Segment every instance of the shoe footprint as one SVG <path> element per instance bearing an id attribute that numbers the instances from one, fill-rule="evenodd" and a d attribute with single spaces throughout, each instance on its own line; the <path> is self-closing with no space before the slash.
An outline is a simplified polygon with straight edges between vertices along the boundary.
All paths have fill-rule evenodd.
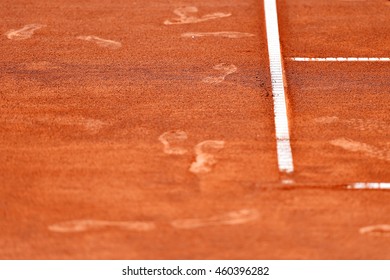
<path id="1" fill-rule="evenodd" d="M 235 225 L 244 224 L 258 219 L 259 215 L 258 210 L 248 209 L 241 209 L 241 210 L 229 212 L 221 215 L 213 216 L 207 218 L 201 219 L 181 219 L 172 221 L 171 224 L 174 228 L 183 229 L 192 229 L 204 227 L 223 225 Z"/>
<path id="2" fill-rule="evenodd" d="M 8 39 L 13 40 L 24 40 L 30 38 L 31 38 L 35 31 L 44 27 L 45 27 L 45 25 L 39 24 L 28 24 L 27 26 L 26 24 L 23 28 L 16 30 L 12 29 L 8 31 L 5 35 L 6 35 Z"/>
<path id="3" fill-rule="evenodd" d="M 165 26 L 166 25 L 183 24 L 195 23 L 202 22 L 215 19 L 227 17 L 231 16 L 231 13 L 223 13 L 219 12 L 210 14 L 207 14 L 199 18 L 200 17 L 191 16 L 188 14 L 192 13 L 196 13 L 198 12 L 198 8 L 193 6 L 186 6 L 188 7 L 183 7 L 175 9 L 174 12 L 178 17 L 171 20 L 168 20 L 164 21 Z"/>
<path id="4" fill-rule="evenodd" d="M 49 226 L 49 230 L 55 232 L 61 233 L 82 232 L 101 229 L 106 228 L 117 228 L 122 230 L 133 231 L 149 231 L 155 229 L 155 224 L 152 222 L 128 221 L 114 221 L 92 220 L 75 220 L 54 224 Z"/>
<path id="5" fill-rule="evenodd" d="M 376 225 L 364 227 L 359 230 L 359 231 L 361 234 L 365 234 L 373 236 L 388 237 L 390 237 L 390 225 L 388 224 L 379 224 L 381 225 Z"/>
<path id="6" fill-rule="evenodd" d="M 196 174 L 206 173 L 211 172 L 212 168 L 217 162 L 214 155 L 210 153 L 209 149 L 210 150 L 219 150 L 224 148 L 225 142 L 223 141 L 210 140 L 206 140 L 196 145 L 195 148 L 196 160 L 191 165 L 189 171 Z"/>
<path id="7" fill-rule="evenodd" d="M 214 66 L 213 69 L 221 71 L 222 73 L 220 76 L 216 77 L 207 77 L 202 80 L 203 82 L 213 84 L 218 84 L 223 82 L 228 75 L 232 74 L 237 71 L 237 68 L 234 64 L 228 65 L 224 63 L 222 63 Z"/>
<path id="8" fill-rule="evenodd" d="M 104 47 L 112 49 L 117 49 L 122 47 L 122 44 L 119 42 L 111 40 L 103 39 L 99 37 L 91 35 L 89 36 L 78 36 L 77 39 L 93 42 L 102 47 Z"/>
<path id="9" fill-rule="evenodd" d="M 163 144 L 164 148 L 164 152 L 167 154 L 180 155 L 187 153 L 187 149 L 180 147 L 172 147 L 179 144 L 180 145 L 183 141 L 187 140 L 188 136 L 187 136 L 186 132 L 185 132 L 181 130 L 177 130 L 175 131 L 170 131 L 166 132 L 159 136 L 159 141 Z"/>

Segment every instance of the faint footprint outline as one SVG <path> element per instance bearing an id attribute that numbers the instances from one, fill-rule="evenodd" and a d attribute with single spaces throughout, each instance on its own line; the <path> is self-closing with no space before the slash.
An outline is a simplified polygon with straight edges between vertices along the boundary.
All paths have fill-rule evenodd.
<path id="1" fill-rule="evenodd" d="M 374 146 L 364 143 L 345 138 L 336 138 L 338 139 L 331 140 L 330 143 L 334 146 L 336 146 L 344 149 L 345 150 L 352 152 L 359 152 L 363 153 L 367 156 L 369 157 L 387 161 L 390 161 L 390 152 L 386 149 L 380 149 Z"/>
<path id="2" fill-rule="evenodd" d="M 53 125 L 66 126 L 77 126 L 81 128 L 85 131 L 91 134 L 95 134 L 99 133 L 101 129 L 108 125 L 107 123 L 99 119 L 90 118 L 86 118 L 82 116 L 66 116 L 45 114 L 43 115 L 39 115 L 34 118 L 28 117 L 22 114 L 20 115 L 14 115 L 10 118 L 6 119 L 9 123 L 20 124 L 32 125 L 36 123 L 44 124 L 49 126 Z"/>
<path id="3" fill-rule="evenodd" d="M 223 73 L 219 76 L 215 77 L 207 77 L 202 80 L 204 83 L 215 84 L 219 84 L 223 82 L 227 76 L 232 74 L 236 72 L 237 71 L 237 67 L 233 64 L 227 65 L 229 64 L 223 63 L 221 63 L 214 66 L 213 69 L 221 72 Z"/>
<path id="4" fill-rule="evenodd" d="M 91 134 L 96 134 L 107 125 L 107 123 L 99 119 L 87 118 L 80 116 L 55 116 L 57 115 L 52 116 L 48 115 L 49 116 L 45 116 L 37 118 L 37 121 L 46 122 L 44 123 L 51 124 L 55 124 L 67 126 L 70 125 L 76 125 L 83 128 L 83 129 Z"/>
<path id="5" fill-rule="evenodd" d="M 196 23 L 222 18 L 228 17 L 232 15 L 231 13 L 226 13 L 218 12 L 204 15 L 201 17 L 190 16 L 189 14 L 199 13 L 198 12 L 198 8 L 194 6 L 187 6 L 185 7 L 181 7 L 174 10 L 173 13 L 177 15 L 178 17 L 171 20 L 168 19 L 164 21 L 164 25 L 168 25 L 185 24 Z"/>
<path id="6" fill-rule="evenodd" d="M 248 223 L 252 221 L 257 220 L 260 216 L 257 210 L 249 209 L 240 209 L 242 210 L 228 212 L 220 215 L 217 215 L 206 218 L 190 219 L 177 219 L 171 222 L 171 226 L 175 228 L 182 229 L 192 229 L 204 227 L 224 225 L 238 225 Z"/>
<path id="7" fill-rule="evenodd" d="M 16 29 L 12 29 L 6 32 L 5 34 L 9 40 L 23 40 L 31 38 L 33 36 L 35 31 L 44 27 L 46 27 L 46 25 L 40 24 L 28 24 L 26 25 L 20 29 L 14 30 Z"/>
<path id="8" fill-rule="evenodd" d="M 190 165 L 189 171 L 195 174 L 202 174 L 207 173 L 211 171 L 213 166 L 217 163 L 217 160 L 215 159 L 215 155 L 210 153 L 210 152 L 205 151 L 205 149 L 220 150 L 224 148 L 225 144 L 225 142 L 220 140 L 207 140 L 197 144 L 194 149 L 196 157 L 195 161 Z"/>
<path id="9" fill-rule="evenodd" d="M 58 65 L 50 62 L 48 61 L 36 61 L 28 63 L 23 63 L 22 66 L 24 70 L 33 71 L 45 71 L 61 69 L 61 66 Z"/>
<path id="10" fill-rule="evenodd" d="M 390 237 L 390 224 L 377 224 L 379 225 L 375 225 L 363 227 L 359 229 L 360 234 L 365 234 L 373 236 L 388 237 Z"/>
<path id="11" fill-rule="evenodd" d="M 77 40 L 78 39 L 95 43 L 99 46 L 102 47 L 113 49 L 118 49 L 122 47 L 122 44 L 119 42 L 113 40 L 105 39 L 99 37 L 94 35 L 89 35 L 85 36 L 84 35 L 80 36 L 77 36 Z"/>
<path id="12" fill-rule="evenodd" d="M 383 121 L 376 121 L 368 119 L 354 119 L 356 118 L 348 119 L 340 119 L 339 117 L 335 116 L 326 116 L 324 117 L 320 117 L 313 120 L 317 123 L 324 124 L 345 124 L 354 129 L 362 131 L 371 130 L 379 131 L 384 132 L 388 130 L 390 126 L 389 124 Z"/>
<path id="13" fill-rule="evenodd" d="M 188 139 L 188 136 L 186 132 L 181 130 L 173 130 L 165 132 L 158 137 L 159 141 L 163 144 L 164 148 L 164 153 L 172 155 L 182 155 L 188 153 L 187 149 L 180 147 L 172 147 L 173 142 L 183 142 Z"/>
<path id="14" fill-rule="evenodd" d="M 222 31 L 218 32 L 189 32 L 183 33 L 182 32 L 181 37 L 186 38 L 205 37 L 221 37 L 234 39 L 238 39 L 248 37 L 253 37 L 256 35 L 249 33 L 238 32 L 232 31 Z"/>
<path id="15" fill-rule="evenodd" d="M 53 224 L 48 227 L 50 231 L 61 233 L 82 232 L 110 228 L 115 228 L 124 230 L 147 231 L 153 230 L 156 226 L 153 222 L 131 221 L 116 221 L 94 220 L 88 219 L 86 220 L 74 220 Z"/>

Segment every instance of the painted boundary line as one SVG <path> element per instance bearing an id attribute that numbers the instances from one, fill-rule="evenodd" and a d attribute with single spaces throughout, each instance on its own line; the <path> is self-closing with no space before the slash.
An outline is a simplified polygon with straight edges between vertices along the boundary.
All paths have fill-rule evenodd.
<path id="1" fill-rule="evenodd" d="M 334 57 L 318 58 L 298 57 L 293 57 L 288 59 L 298 62 L 349 62 L 390 62 L 390 58 L 384 58 L 386 57 L 381 58 L 377 57 L 378 58 L 372 57 L 373 58 L 367 57 Z"/>
<path id="2" fill-rule="evenodd" d="M 355 184 L 348 185 L 347 188 L 350 189 L 390 189 L 390 183 L 353 183 Z"/>
<path id="3" fill-rule="evenodd" d="M 275 121 L 275 126 L 277 145 L 277 152 L 279 171 L 288 173 L 292 173 L 294 169 L 291 147 L 290 140 L 289 127 L 287 113 L 287 108 L 285 96 L 285 89 L 282 64 L 280 43 L 276 0 L 264 0 L 267 39 L 268 45 L 268 49 L 273 96 Z"/>

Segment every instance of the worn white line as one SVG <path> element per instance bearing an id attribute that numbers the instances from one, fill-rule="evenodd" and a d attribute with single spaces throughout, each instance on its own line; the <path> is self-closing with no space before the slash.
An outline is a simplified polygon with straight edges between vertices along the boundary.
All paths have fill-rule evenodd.
<path id="1" fill-rule="evenodd" d="M 304 57 L 291 57 L 290 60 L 298 62 L 390 62 L 390 58 L 384 57 L 324 57 L 320 58 L 320 57 L 316 58 Z"/>
<path id="2" fill-rule="evenodd" d="M 354 183 L 347 186 L 347 189 L 390 189 L 390 183 Z"/>
<path id="3" fill-rule="evenodd" d="M 223 31 L 221 32 L 188 32 L 181 34 L 181 37 L 186 38 L 206 37 L 222 37 L 234 39 L 238 39 L 248 37 L 252 37 L 256 35 L 249 33 L 238 32 L 232 31 Z"/>
<path id="4" fill-rule="evenodd" d="M 276 0 L 264 0 L 264 4 L 267 36 L 271 78 L 274 104 L 275 126 L 277 145 L 277 150 L 278 164 L 280 172 L 292 173 L 294 170 L 293 160 L 290 141 L 289 127 L 287 113 L 287 108 L 285 96 L 285 87 L 284 82 L 279 34 L 277 8 L 276 5 Z"/>

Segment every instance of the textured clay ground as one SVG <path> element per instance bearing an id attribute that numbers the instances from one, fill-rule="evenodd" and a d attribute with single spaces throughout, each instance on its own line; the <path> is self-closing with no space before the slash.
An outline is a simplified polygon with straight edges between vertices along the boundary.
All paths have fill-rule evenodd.
<path id="1" fill-rule="evenodd" d="M 347 190 L 344 186 L 356 182 L 390 182 L 390 84 L 389 80 L 390 62 L 293 62 L 290 57 L 390 57 L 390 5 L 381 0 L 357 1 L 327 0 L 278 0 L 280 31 L 287 86 L 288 111 L 295 171 L 289 178 L 295 184 L 283 186 L 277 162 L 272 93 L 266 39 L 263 2 L 256 0 L 107 1 L 15 0 L 0 2 L 0 259 L 390 259 L 390 234 L 386 227 L 366 231 L 368 226 L 390 224 L 390 192 L 383 190 Z"/>

